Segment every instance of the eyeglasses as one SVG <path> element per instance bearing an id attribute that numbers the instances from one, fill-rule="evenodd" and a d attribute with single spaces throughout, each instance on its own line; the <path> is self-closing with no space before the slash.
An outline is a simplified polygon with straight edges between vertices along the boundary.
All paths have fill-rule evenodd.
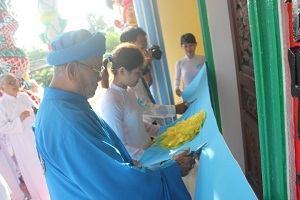
<path id="1" fill-rule="evenodd" d="M 83 63 L 79 61 L 74 61 L 77 63 L 84 66 L 89 68 L 97 72 L 98 74 L 99 72 L 100 79 L 103 75 L 105 70 L 105 67 L 102 65 L 100 69 L 100 72 L 99 70 L 95 68 L 91 68 L 90 66 Z"/>

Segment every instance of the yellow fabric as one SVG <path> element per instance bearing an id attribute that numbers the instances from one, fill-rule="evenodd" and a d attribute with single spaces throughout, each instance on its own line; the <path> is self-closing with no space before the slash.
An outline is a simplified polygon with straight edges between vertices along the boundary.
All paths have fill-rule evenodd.
<path id="1" fill-rule="evenodd" d="M 179 122 L 175 125 L 171 127 L 170 127 L 163 133 L 159 136 L 154 139 L 155 145 L 158 145 L 166 149 L 175 149 L 179 147 L 185 143 L 193 139 L 199 132 L 205 120 L 206 114 L 205 110 L 201 110 L 201 111 L 192 116 L 185 120 Z"/>

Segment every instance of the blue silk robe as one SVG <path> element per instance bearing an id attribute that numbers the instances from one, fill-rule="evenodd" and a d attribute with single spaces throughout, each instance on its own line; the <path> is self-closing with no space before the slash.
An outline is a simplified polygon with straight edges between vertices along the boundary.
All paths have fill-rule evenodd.
<path id="1" fill-rule="evenodd" d="M 141 199 L 146 200 L 163 200 L 167 199 L 178 200 L 189 200 L 191 198 L 182 180 L 179 166 L 175 161 L 171 160 L 157 167 L 153 168 L 142 167 L 140 168 L 133 166 L 132 161 L 124 146 L 109 126 L 91 109 L 90 105 L 86 99 L 79 95 L 58 89 L 47 87 L 45 90 L 45 94 L 37 115 L 35 129 L 36 145 L 44 163 L 46 179 L 51 197 L 51 200 L 62 199 L 103 199 L 107 200 L 130 199 L 137 200 Z"/>

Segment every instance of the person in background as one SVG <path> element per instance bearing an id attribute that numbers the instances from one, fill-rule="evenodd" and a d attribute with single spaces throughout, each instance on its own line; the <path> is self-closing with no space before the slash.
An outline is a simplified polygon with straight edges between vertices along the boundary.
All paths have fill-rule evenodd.
<path id="1" fill-rule="evenodd" d="M 133 91 L 128 89 L 135 86 L 138 82 L 142 75 L 144 63 L 144 57 L 142 51 L 136 46 L 130 43 L 121 43 L 112 53 L 112 57 L 108 59 L 112 62 L 111 69 L 112 73 L 114 76 L 110 88 L 105 93 L 102 99 L 100 108 L 95 108 L 95 111 L 99 110 L 100 115 L 116 133 L 128 151 L 132 159 L 137 162 L 147 148 L 148 149 L 152 144 L 151 137 L 156 137 L 160 126 L 151 124 L 143 121 L 143 112 L 144 106 L 141 104 L 140 99 L 137 99 Z M 104 63 L 108 63 L 105 60 Z"/>
<path id="2" fill-rule="evenodd" d="M 13 74 L 8 73 L 0 75 L 0 88 L 3 96 L 0 100 L 0 134 L 5 134 L 11 145 L 20 171 L 32 199 L 37 200 L 46 200 L 50 198 L 46 183 L 36 149 L 35 140 L 32 130 L 32 126 L 35 122 L 35 115 L 32 108 L 37 106 L 26 93 L 19 92 L 19 85 L 18 81 Z"/>
<path id="3" fill-rule="evenodd" d="M 43 87 L 40 86 L 36 81 L 37 80 L 31 79 L 30 78 L 29 82 L 31 86 L 31 91 L 36 95 L 42 100 L 44 90 Z"/>
<path id="4" fill-rule="evenodd" d="M 156 104 L 150 91 L 149 87 L 152 83 L 152 78 L 149 66 L 153 58 L 151 52 L 146 50 L 147 44 L 147 34 L 142 28 L 138 27 L 129 27 L 123 31 L 120 37 L 120 43 L 129 42 L 135 45 L 141 49 L 145 56 L 146 62 L 144 68 L 144 75 L 146 71 L 146 75 L 149 79 L 145 79 L 145 75 L 141 77 L 136 86 L 131 88 L 134 92 L 137 98 L 143 103 L 145 108 L 143 118 L 145 122 L 152 123 L 156 123 L 160 121 L 159 119 L 162 119 L 176 116 L 176 114 L 183 114 L 187 110 L 188 106 L 186 106 L 186 101 L 175 105 L 164 105 Z M 149 76 L 151 78 L 151 82 L 150 80 Z M 144 84 L 147 82 L 149 84 Z M 157 124 L 164 125 L 159 123 Z"/>
<path id="5" fill-rule="evenodd" d="M 181 46 L 185 53 L 185 56 L 181 59 L 176 62 L 175 69 L 174 89 L 177 96 L 181 97 L 180 82 L 182 78 L 183 85 L 183 89 L 187 87 L 192 81 L 202 67 L 205 61 L 205 56 L 195 54 L 196 49 L 197 45 L 196 39 L 192 33 L 186 33 L 181 36 Z"/>
<path id="6" fill-rule="evenodd" d="M 108 124 L 93 111 L 88 101 L 94 94 L 103 73 L 102 61 L 105 50 L 105 37 L 100 33 L 91 33 L 84 29 L 75 31 L 64 32 L 58 35 L 51 43 L 52 50 L 47 57 L 48 63 L 54 66 L 54 75 L 49 87 L 45 87 L 44 97 L 37 114 L 35 133 L 37 149 L 44 164 L 46 178 L 52 200 L 61 199 L 138 199 L 151 200 L 155 199 L 164 200 L 187 200 L 191 199 L 181 177 L 186 176 L 196 161 L 188 156 L 189 149 L 160 165 L 153 168 L 134 165 L 132 160 L 121 141 Z"/>

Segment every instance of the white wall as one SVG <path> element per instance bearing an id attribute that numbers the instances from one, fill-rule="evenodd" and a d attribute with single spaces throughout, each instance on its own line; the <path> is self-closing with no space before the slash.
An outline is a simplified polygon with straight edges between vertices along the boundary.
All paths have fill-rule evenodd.
<path id="1" fill-rule="evenodd" d="M 238 91 L 236 73 L 234 52 L 230 22 L 230 18 L 227 1 L 213 0 L 207 0 L 206 2 L 209 25 L 211 35 L 212 47 L 215 65 L 219 102 L 221 114 L 222 128 L 223 135 L 226 142 L 233 155 L 239 164 L 242 170 L 245 171 L 244 153 L 242 135 L 240 115 L 240 109 L 238 95 Z"/>

